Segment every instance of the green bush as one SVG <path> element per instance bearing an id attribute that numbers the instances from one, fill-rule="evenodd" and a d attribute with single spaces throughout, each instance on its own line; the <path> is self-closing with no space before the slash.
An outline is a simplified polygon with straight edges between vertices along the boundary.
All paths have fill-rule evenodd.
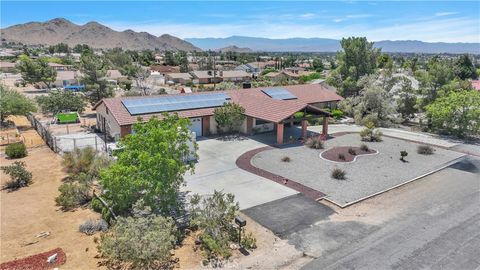
<path id="1" fill-rule="evenodd" d="M 427 145 L 419 145 L 417 149 L 417 153 L 419 154 L 426 155 L 432 155 L 434 153 L 434 149 L 431 146 Z"/>
<path id="2" fill-rule="evenodd" d="M 102 211 L 104 207 L 104 206 L 98 198 L 93 198 L 90 204 L 90 205 L 92 209 L 92 210 L 98 213 L 102 213 Z"/>
<path id="3" fill-rule="evenodd" d="M 25 166 L 25 162 L 15 161 L 12 165 L 0 167 L 0 169 L 4 171 L 5 173 L 6 174 L 10 176 L 10 181 L 7 181 L 4 188 L 11 190 L 15 190 L 24 187 L 28 186 L 32 181 L 32 173 L 26 170 Z"/>
<path id="4" fill-rule="evenodd" d="M 28 153 L 26 147 L 24 143 L 20 142 L 21 143 L 15 143 L 11 144 L 6 147 L 5 153 L 8 157 L 13 159 L 26 157 Z"/>
<path id="5" fill-rule="evenodd" d="M 339 153 L 338 156 L 339 159 L 341 160 L 345 160 L 346 158 L 344 154 L 343 153 Z"/>
<path id="6" fill-rule="evenodd" d="M 257 247 L 256 243 L 256 239 L 251 232 L 247 234 L 245 231 L 245 228 L 243 228 L 242 231 L 241 246 L 246 249 L 251 250 L 256 248 Z"/>
<path id="7" fill-rule="evenodd" d="M 335 119 L 341 119 L 344 115 L 343 111 L 342 111 L 339 109 L 333 109 L 331 113 L 332 113 L 332 117 Z"/>
<path id="8" fill-rule="evenodd" d="M 374 142 L 378 142 L 382 141 L 382 138 L 380 138 L 384 135 L 379 130 L 375 130 L 375 124 L 374 126 L 373 122 L 368 122 L 367 124 L 366 122 L 365 128 L 360 133 L 360 135 L 363 141 Z"/>
<path id="9" fill-rule="evenodd" d="M 368 146 L 366 144 L 362 144 L 360 147 L 361 150 L 367 152 L 370 150 Z"/>
<path id="10" fill-rule="evenodd" d="M 87 184 L 75 182 L 65 182 L 59 187 L 60 195 L 55 198 L 57 205 L 61 206 L 63 210 L 71 210 L 77 207 L 86 203 L 91 200 L 91 195 L 89 186 Z"/>
<path id="11" fill-rule="evenodd" d="M 309 148 L 316 149 L 323 149 L 324 147 L 324 143 L 320 136 L 316 136 L 318 137 L 314 137 L 308 138 L 306 142 L 305 143 Z"/>
<path id="12" fill-rule="evenodd" d="M 281 158 L 281 161 L 284 162 L 290 162 L 291 161 L 290 157 L 286 156 L 285 156 Z"/>
<path id="13" fill-rule="evenodd" d="M 109 262 L 115 265 L 122 264 L 127 265 L 135 269 L 169 269 L 171 255 L 171 251 L 174 247 L 176 240 L 176 227 L 174 221 L 170 218 L 159 216 L 137 218 L 129 217 L 120 217 L 110 231 L 101 236 L 100 241 L 99 249 L 103 257 Z"/>
<path id="14" fill-rule="evenodd" d="M 405 158 L 407 155 L 408 157 L 408 152 L 404 150 L 403 150 L 401 151 L 400 152 L 400 157 L 401 155 L 400 159 L 401 161 L 405 161 L 404 157 Z"/>
<path id="15" fill-rule="evenodd" d="M 336 169 L 333 169 L 331 173 L 331 177 L 338 180 L 345 180 L 346 178 L 346 172 L 338 168 L 334 168 Z"/>
<path id="16" fill-rule="evenodd" d="M 348 151 L 349 154 L 355 156 L 357 155 L 356 150 L 352 148 L 349 148 Z"/>

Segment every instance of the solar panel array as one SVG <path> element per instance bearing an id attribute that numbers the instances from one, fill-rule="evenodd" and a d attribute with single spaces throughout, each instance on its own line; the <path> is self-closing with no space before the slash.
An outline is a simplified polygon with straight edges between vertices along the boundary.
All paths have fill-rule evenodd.
<path id="1" fill-rule="evenodd" d="M 291 93 L 291 92 L 284 88 L 269 88 L 267 89 L 262 89 L 262 92 L 274 99 L 280 100 L 284 100 L 297 99 L 297 97 Z"/>
<path id="2" fill-rule="evenodd" d="M 134 115 L 175 111 L 215 107 L 222 106 L 224 103 L 229 102 L 230 98 L 227 94 L 223 93 L 207 93 L 209 94 L 193 95 L 165 96 L 161 97 L 129 99 L 122 100 L 123 105 L 125 106 L 131 115 Z"/>

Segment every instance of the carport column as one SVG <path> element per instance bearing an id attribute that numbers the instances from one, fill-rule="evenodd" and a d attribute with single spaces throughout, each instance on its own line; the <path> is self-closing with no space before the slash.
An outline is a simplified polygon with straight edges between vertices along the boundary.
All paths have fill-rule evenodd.
<path id="1" fill-rule="evenodd" d="M 328 135 L 328 118 L 329 118 L 328 116 L 324 116 L 323 120 L 322 131 L 322 135 Z"/>
<path id="2" fill-rule="evenodd" d="M 301 137 L 304 139 L 306 139 L 307 135 L 307 127 L 308 121 L 304 119 L 303 121 L 302 119 L 302 130 Z"/>
<path id="3" fill-rule="evenodd" d="M 276 124 L 277 128 L 277 144 L 279 145 L 283 144 L 284 130 L 284 123 L 278 123 Z"/>

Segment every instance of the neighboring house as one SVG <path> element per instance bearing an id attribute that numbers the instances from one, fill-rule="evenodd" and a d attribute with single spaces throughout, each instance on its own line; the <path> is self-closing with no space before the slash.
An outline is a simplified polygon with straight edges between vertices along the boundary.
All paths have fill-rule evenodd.
<path id="1" fill-rule="evenodd" d="M 80 73 L 76 71 L 69 70 L 67 71 L 57 71 L 57 76 L 55 81 L 53 84 L 54 87 L 59 87 L 71 85 L 78 85 L 78 80 L 80 76 Z"/>
<path id="2" fill-rule="evenodd" d="M 56 63 L 48 63 L 49 66 L 53 68 L 57 71 L 64 71 L 73 70 L 73 66 L 71 65 L 67 65 Z"/>
<path id="3" fill-rule="evenodd" d="M 270 80 L 275 83 L 281 82 L 282 80 L 286 79 L 286 75 L 282 72 L 270 72 L 264 75 L 264 77 L 268 78 Z"/>
<path id="4" fill-rule="evenodd" d="M 178 73 L 180 72 L 180 68 L 177 66 L 156 65 L 155 65 L 150 67 L 150 69 L 153 73 L 153 71 L 158 72 L 162 75 L 164 76 L 169 73 Z"/>
<path id="5" fill-rule="evenodd" d="M 0 62 L 0 71 L 6 73 L 12 73 L 16 71 L 16 67 L 15 69 L 16 63 L 6 62 Z"/>
<path id="6" fill-rule="evenodd" d="M 199 84 L 205 84 L 218 83 L 222 81 L 222 79 L 220 75 L 220 71 L 215 70 L 201 71 L 197 70 L 192 72 L 191 73 L 195 82 Z"/>
<path id="7" fill-rule="evenodd" d="M 153 116 L 161 118 L 163 113 L 177 113 L 182 117 L 189 118 L 191 122 L 190 130 L 195 132 L 197 136 L 205 136 L 218 133 L 218 128 L 213 115 L 215 108 L 229 102 L 238 104 L 244 108 L 246 118 L 238 129 L 245 134 L 252 134 L 258 132 L 276 130 L 277 144 L 283 144 L 284 126 L 300 120 L 294 118 L 294 114 L 300 111 L 313 116 L 323 117 L 323 135 L 328 134 L 328 118 L 331 114 L 321 109 L 327 107 L 335 107 L 337 102 L 344 99 L 333 91 L 327 89 L 321 85 L 316 85 L 296 85 L 281 87 L 274 87 L 243 89 L 228 91 L 200 92 L 196 93 L 142 97 L 128 97 L 106 98 L 95 105 L 93 109 L 96 109 L 98 128 L 113 138 L 118 139 L 132 133 L 132 126 L 137 120 L 146 121 Z M 302 123 L 302 136 L 306 137 L 307 119 L 300 119 Z"/>
<path id="8" fill-rule="evenodd" d="M 479 92 L 480 90 L 480 80 L 472 80 L 471 83 L 474 89 L 478 90 Z"/>
<path id="9" fill-rule="evenodd" d="M 170 81 L 175 82 L 173 83 L 186 84 L 187 82 L 191 82 L 192 78 L 192 76 L 188 73 L 169 73 L 164 75 L 167 82 Z"/>
<path id="10" fill-rule="evenodd" d="M 235 70 L 231 71 L 221 71 L 219 75 L 222 77 L 223 81 L 238 82 L 242 82 L 251 80 L 251 75 L 248 73 L 244 71 L 238 70 Z"/>

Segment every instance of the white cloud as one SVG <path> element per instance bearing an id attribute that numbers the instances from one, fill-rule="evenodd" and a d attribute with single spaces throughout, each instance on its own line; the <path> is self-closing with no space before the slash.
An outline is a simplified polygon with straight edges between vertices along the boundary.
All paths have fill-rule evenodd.
<path id="1" fill-rule="evenodd" d="M 305 19 L 310 19 L 315 17 L 316 15 L 313 13 L 306 13 L 302 14 L 298 17 Z"/>
<path id="2" fill-rule="evenodd" d="M 281 38 L 302 37 L 309 38 L 316 37 L 337 39 L 348 36 L 365 36 L 370 40 L 376 41 L 381 40 L 420 40 L 430 42 L 479 42 L 480 36 L 480 27 L 476 18 L 447 18 L 439 17 L 439 18 L 418 22 L 410 22 L 406 21 L 402 23 L 376 26 L 371 26 L 363 24 L 334 25 L 314 24 L 309 24 L 285 21 L 281 23 L 261 22 L 257 21 L 240 23 L 207 24 L 189 23 L 182 24 L 172 23 L 147 22 L 141 23 L 110 22 L 105 24 L 116 30 L 122 31 L 127 29 L 131 29 L 135 31 L 145 31 L 157 36 L 166 33 L 182 38 L 193 37 L 228 37 L 234 35 L 274 38 Z"/>
<path id="3" fill-rule="evenodd" d="M 440 17 L 454 15 L 458 14 L 458 12 L 439 12 L 435 13 L 436 18 L 437 17 Z"/>

